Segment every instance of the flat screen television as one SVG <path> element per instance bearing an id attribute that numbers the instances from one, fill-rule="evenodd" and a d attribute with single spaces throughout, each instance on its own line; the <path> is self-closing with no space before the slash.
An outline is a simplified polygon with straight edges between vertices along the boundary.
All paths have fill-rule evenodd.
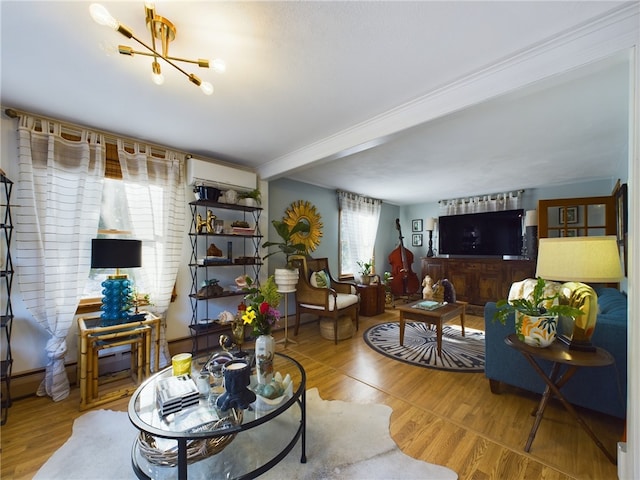
<path id="1" fill-rule="evenodd" d="M 523 209 L 444 216 L 439 217 L 439 255 L 501 256 L 517 256 L 521 254 L 522 242 L 522 218 L 524 213 Z"/>

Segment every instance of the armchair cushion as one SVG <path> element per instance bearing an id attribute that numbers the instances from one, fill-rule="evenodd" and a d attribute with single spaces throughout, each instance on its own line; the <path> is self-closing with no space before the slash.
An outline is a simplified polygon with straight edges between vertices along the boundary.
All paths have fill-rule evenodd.
<path id="1" fill-rule="evenodd" d="M 310 283 L 313 287 L 320 288 L 329 288 L 331 284 L 330 278 L 326 271 L 322 270 L 320 271 L 315 271 L 311 273 L 310 279 Z"/>
<path id="2" fill-rule="evenodd" d="M 358 295 L 350 294 L 336 293 L 335 301 L 330 297 L 328 301 L 328 310 L 333 311 L 337 307 L 338 311 L 339 310 L 358 303 L 359 299 Z M 324 310 L 324 305 L 314 304 L 300 304 L 306 308 L 317 310 Z"/>

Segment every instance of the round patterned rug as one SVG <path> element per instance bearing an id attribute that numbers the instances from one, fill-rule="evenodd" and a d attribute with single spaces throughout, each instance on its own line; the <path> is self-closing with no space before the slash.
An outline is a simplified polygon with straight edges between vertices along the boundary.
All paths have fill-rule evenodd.
<path id="1" fill-rule="evenodd" d="M 374 350 L 388 357 L 407 363 L 424 367 L 461 372 L 483 372 L 485 361 L 485 341 L 484 332 L 475 329 L 465 328 L 465 336 L 461 336 L 461 327 L 457 325 L 443 325 L 441 357 L 437 355 L 437 340 L 435 326 L 431 330 L 427 324 L 420 322 L 406 322 L 405 327 L 404 346 L 399 346 L 399 322 L 389 322 L 370 327 L 364 334 L 364 340 Z"/>

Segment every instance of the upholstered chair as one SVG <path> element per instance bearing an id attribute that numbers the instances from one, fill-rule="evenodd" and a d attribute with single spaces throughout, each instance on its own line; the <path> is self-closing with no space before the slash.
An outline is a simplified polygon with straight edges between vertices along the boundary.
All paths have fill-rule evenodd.
<path id="1" fill-rule="evenodd" d="M 315 314 L 319 318 L 332 318 L 334 323 L 334 338 L 336 345 L 338 341 L 338 319 L 344 315 L 350 316 L 357 330 L 359 326 L 359 317 L 360 299 L 355 284 L 350 282 L 341 282 L 333 279 L 329 271 L 328 258 L 314 258 L 302 256 L 294 256 L 289 258 L 293 267 L 299 269 L 299 276 L 296 293 L 296 314 L 295 335 L 298 334 L 301 313 Z"/>

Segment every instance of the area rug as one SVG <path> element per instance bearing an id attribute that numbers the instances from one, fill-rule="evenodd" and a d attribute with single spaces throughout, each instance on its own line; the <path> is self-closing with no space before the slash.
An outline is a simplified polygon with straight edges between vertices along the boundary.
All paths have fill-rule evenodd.
<path id="1" fill-rule="evenodd" d="M 339 401 L 326 401 L 320 398 L 317 389 L 307 390 L 307 464 L 300 464 L 300 447 L 299 442 L 284 460 L 260 478 L 265 479 L 306 479 L 310 480 L 335 479 L 391 479 L 452 480 L 457 479 L 456 473 L 447 468 L 417 460 L 402 453 L 389 435 L 389 421 L 392 411 L 390 407 L 378 404 L 358 404 Z M 40 480 L 68 479 L 97 480 L 135 479 L 130 462 L 132 445 L 137 434 L 126 413 L 106 410 L 94 410 L 76 419 L 71 437 L 45 464 L 33 479 Z M 210 474 L 198 471 L 199 462 L 189 466 L 189 478 L 212 478 Z M 244 431 L 226 448 L 233 448 L 235 442 L 240 442 Z"/>
<path id="2" fill-rule="evenodd" d="M 461 333 L 461 327 L 457 325 L 443 325 L 441 357 L 437 353 L 437 337 L 435 327 L 429 328 L 428 324 L 421 322 L 407 322 L 405 325 L 404 346 L 399 345 L 399 322 L 389 322 L 370 327 L 364 334 L 364 341 L 374 350 L 388 357 L 407 363 L 423 367 L 460 372 L 483 372 L 485 363 L 485 341 L 484 332 L 475 329 L 465 328 L 465 337 Z"/>

